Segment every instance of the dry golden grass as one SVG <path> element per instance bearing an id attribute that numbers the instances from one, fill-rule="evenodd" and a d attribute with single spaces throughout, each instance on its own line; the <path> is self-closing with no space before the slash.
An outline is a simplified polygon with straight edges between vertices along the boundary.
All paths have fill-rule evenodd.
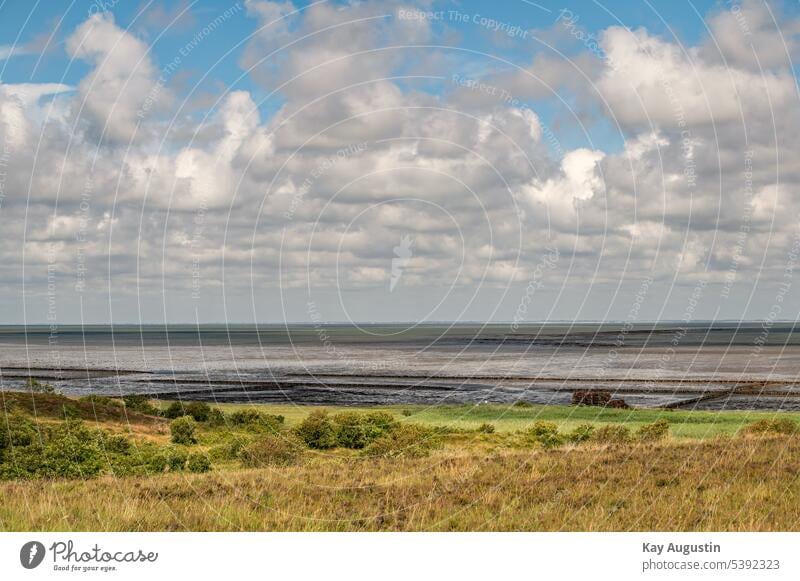
<path id="1" fill-rule="evenodd" d="M 484 436 L 470 443 L 452 442 L 428 458 L 385 460 L 316 454 L 295 466 L 250 470 L 222 470 L 200 475 L 178 474 L 122 479 L 107 477 L 89 481 L 0 482 L 0 530 L 109 530 L 113 531 L 230 530 L 456 530 L 595 531 L 620 530 L 796 530 L 800 524 L 800 438 L 793 436 L 752 438 L 742 437 L 601 447 L 584 446 L 554 450 L 508 448 L 498 444 L 503 436 Z"/>

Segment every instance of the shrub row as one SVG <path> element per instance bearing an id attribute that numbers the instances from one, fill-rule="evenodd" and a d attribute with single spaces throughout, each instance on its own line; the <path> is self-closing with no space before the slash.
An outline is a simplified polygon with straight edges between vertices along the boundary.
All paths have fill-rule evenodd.
<path id="1" fill-rule="evenodd" d="M 797 423 L 787 418 L 776 418 L 774 419 L 765 419 L 754 422 L 745 428 L 745 433 L 753 435 L 764 435 L 771 434 L 792 435 L 799 432 Z"/>
<path id="2" fill-rule="evenodd" d="M 364 456 L 390 458 L 427 456 L 438 443 L 435 431 L 421 426 L 396 422 L 390 414 L 383 412 L 357 413 L 347 412 L 331 415 L 321 409 L 310 413 L 292 432 L 266 434 L 239 448 L 238 456 L 245 467 L 277 466 L 294 464 L 301 459 L 306 448 L 325 450 L 338 447 L 360 450 Z"/>
<path id="3" fill-rule="evenodd" d="M 287 465 L 296 463 L 303 455 L 305 449 L 325 450 L 338 447 L 360 450 L 362 455 L 374 457 L 420 457 L 428 455 L 439 442 L 434 430 L 413 424 L 398 423 L 390 414 L 383 412 L 371 412 L 367 413 L 347 412 L 331 415 L 321 409 L 311 413 L 291 432 L 266 434 L 240 447 L 237 455 L 245 467 L 261 467 L 271 465 Z"/>
<path id="4" fill-rule="evenodd" d="M 91 478 L 103 472 L 118 475 L 152 474 L 167 471 L 188 470 L 194 472 L 204 472 L 211 469 L 211 464 L 207 456 L 201 453 L 191 453 L 178 446 L 161 446 L 150 443 L 133 444 L 126 436 L 88 427 L 82 421 L 69 419 L 54 425 L 38 425 L 20 414 L 10 413 L 3 418 L 6 425 L 0 428 L 0 478 L 34 479 L 39 478 Z"/>
<path id="5" fill-rule="evenodd" d="M 174 419 L 185 417 L 190 417 L 197 422 L 218 426 L 223 425 L 235 426 L 257 432 L 264 431 L 278 432 L 282 427 L 285 420 L 284 416 L 263 413 L 253 409 L 244 409 L 225 414 L 218 409 L 212 408 L 205 402 L 183 402 L 177 401 L 172 403 L 161 413 L 165 418 Z"/>
<path id="6" fill-rule="evenodd" d="M 669 424 L 664 418 L 654 422 L 640 426 L 636 432 L 631 432 L 630 428 L 624 425 L 610 424 L 604 425 L 598 428 L 590 424 L 582 424 L 578 426 L 571 432 L 565 434 L 558 431 L 557 425 L 552 422 L 539 421 L 523 433 L 527 439 L 536 443 L 547 449 L 558 447 L 566 443 L 578 444 L 589 441 L 601 443 L 615 444 L 633 441 L 651 442 L 666 438 L 669 433 Z"/>
<path id="7" fill-rule="evenodd" d="M 397 423 L 390 414 L 383 412 L 358 413 L 354 412 L 343 412 L 332 416 L 323 410 L 316 410 L 307 416 L 295 429 L 295 434 L 311 449 L 328 449 L 338 447 L 343 447 L 353 449 L 362 449 L 396 427 Z"/>
<path id="8" fill-rule="evenodd" d="M 256 468 L 271 465 L 288 465 L 296 463 L 302 456 L 304 448 L 304 444 L 295 434 L 287 433 L 285 434 L 264 434 L 254 441 L 242 447 L 238 452 L 238 456 L 245 467 Z"/>
<path id="9" fill-rule="evenodd" d="M 206 402 L 195 401 L 191 402 L 173 401 L 163 410 L 156 407 L 147 395 L 125 395 L 122 400 L 98 395 L 83 396 L 81 400 L 101 405 L 119 407 L 123 406 L 129 410 L 147 415 L 158 416 L 173 420 L 184 417 L 190 417 L 198 423 L 207 423 L 214 426 L 227 425 L 243 428 L 249 431 L 258 432 L 266 431 L 277 432 L 282 428 L 284 421 L 284 416 L 262 413 L 254 409 L 239 410 L 226 414 L 217 408 L 213 408 Z"/>
<path id="10" fill-rule="evenodd" d="M 393 458 L 416 458 L 428 456 L 432 450 L 439 446 L 439 439 L 435 431 L 417 424 L 404 424 L 394 426 L 363 449 L 363 455 L 372 457 Z"/>

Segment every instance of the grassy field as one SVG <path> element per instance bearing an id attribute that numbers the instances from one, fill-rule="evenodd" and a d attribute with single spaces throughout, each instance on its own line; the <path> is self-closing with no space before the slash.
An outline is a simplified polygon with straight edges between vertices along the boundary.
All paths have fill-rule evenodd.
<path id="1" fill-rule="evenodd" d="M 675 411 L 660 409 L 615 409 L 584 406 L 563 406 L 533 405 L 522 407 L 510 405 L 483 404 L 479 405 L 404 406 L 369 407 L 369 411 L 384 411 L 400 419 L 431 426 L 444 426 L 455 429 L 474 430 L 484 423 L 493 423 L 497 432 L 508 433 L 525 429 L 537 421 L 555 422 L 562 431 L 569 431 L 582 424 L 624 424 L 634 429 L 642 425 L 666 418 L 671 423 L 671 436 L 678 439 L 702 439 L 735 434 L 745 426 L 760 419 L 787 418 L 800 422 L 800 413 Z M 361 408 L 326 406 L 257 405 L 264 412 L 284 415 L 289 426 L 295 425 L 308 415 L 310 409 L 324 409 L 334 413 Z M 254 405 L 232 404 L 214 406 L 223 410 L 252 409 Z"/>
<path id="2" fill-rule="evenodd" d="M 247 469 L 236 457 L 219 453 L 236 440 L 262 437 L 236 426 L 198 424 L 197 443 L 187 447 L 211 456 L 214 468 L 208 472 L 173 471 L 119 477 L 104 471 L 90 479 L 0 480 L 0 530 L 15 530 L 647 530 L 796 530 L 800 524 L 800 435 L 745 435 L 745 427 L 756 421 L 778 417 L 798 421 L 793 414 L 680 412 L 544 406 L 518 407 L 483 405 L 479 406 L 383 407 L 398 423 L 434 427 L 438 444 L 421 457 L 377 457 L 338 447 L 322 450 L 305 449 L 293 462 Z M 0 396 L 4 409 L 35 416 L 41 425 L 58 425 L 64 415 L 82 418 L 86 425 L 128 437 L 134 444 L 170 446 L 169 420 L 122 407 L 49 395 L 7 394 Z M 641 426 L 667 418 L 670 433 L 658 441 L 564 443 L 550 450 L 525 435 L 536 422 L 554 422 L 563 434 L 582 424 Z M 258 406 L 262 412 L 284 416 L 283 433 L 292 434 L 314 408 L 290 406 Z M 227 414 L 254 406 L 218 406 Z"/>

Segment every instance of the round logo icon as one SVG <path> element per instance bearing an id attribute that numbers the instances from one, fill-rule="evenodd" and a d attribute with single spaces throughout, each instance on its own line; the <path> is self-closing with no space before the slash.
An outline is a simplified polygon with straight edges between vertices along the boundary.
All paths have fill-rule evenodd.
<path id="1" fill-rule="evenodd" d="M 39 566 L 42 562 L 45 556 L 45 548 L 43 544 L 37 541 L 30 541 L 23 545 L 20 551 L 20 561 L 23 567 L 27 569 L 33 569 Z"/>

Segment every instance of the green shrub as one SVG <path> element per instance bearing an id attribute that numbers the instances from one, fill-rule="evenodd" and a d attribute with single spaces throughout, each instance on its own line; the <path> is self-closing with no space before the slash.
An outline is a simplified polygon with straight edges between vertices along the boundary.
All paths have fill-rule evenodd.
<path id="1" fill-rule="evenodd" d="M 127 453 L 110 453 L 107 446 L 106 451 L 106 457 L 109 462 L 110 471 L 117 476 L 147 475 L 164 472 L 166 468 L 166 453 L 163 447 L 150 442 L 141 442 L 135 446 L 131 445 Z"/>
<path id="2" fill-rule="evenodd" d="M 170 471 L 181 471 L 185 468 L 189 455 L 185 449 L 176 447 L 170 447 L 165 450 L 165 454 L 166 464 Z"/>
<path id="3" fill-rule="evenodd" d="M 265 434 L 241 449 L 239 453 L 240 459 L 244 467 L 254 468 L 272 465 L 288 465 L 296 463 L 303 455 L 303 441 L 291 434 Z"/>
<path id="4" fill-rule="evenodd" d="M 181 417 L 186 416 L 186 410 L 181 401 L 173 401 L 162 413 L 163 416 L 169 419 L 176 419 Z"/>
<path id="5" fill-rule="evenodd" d="M 189 455 L 186 466 L 189 471 L 195 473 L 201 473 L 208 472 L 213 468 L 207 454 L 195 452 Z"/>
<path id="6" fill-rule="evenodd" d="M 196 427 L 197 424 L 191 416 L 183 416 L 173 420 L 170 424 L 171 437 L 171 441 L 176 444 L 191 445 L 197 442 L 195 435 Z"/>
<path id="7" fill-rule="evenodd" d="M 582 424 L 577 426 L 571 433 L 567 435 L 567 440 L 573 443 L 582 443 L 591 439 L 595 430 L 594 426 L 590 424 Z"/>
<path id="8" fill-rule="evenodd" d="M 222 426 L 225 422 L 225 417 L 222 411 L 216 408 L 211 408 L 207 422 L 208 421 L 209 425 L 214 426 Z"/>
<path id="9" fill-rule="evenodd" d="M 595 441 L 603 443 L 621 443 L 628 442 L 631 437 L 629 427 L 622 425 L 609 424 L 596 429 L 591 437 Z"/>
<path id="10" fill-rule="evenodd" d="M 515 401 L 512 405 L 513 407 L 522 408 L 529 408 L 534 406 L 529 402 L 522 400 L 517 400 L 519 401 Z"/>
<path id="11" fill-rule="evenodd" d="M 365 414 L 361 414 L 354 412 L 343 412 L 333 416 L 333 420 L 336 425 L 336 438 L 339 446 L 354 449 L 361 449 L 382 435 L 394 425 L 395 421 L 392 415 L 385 412 L 373 412 Z"/>
<path id="12" fill-rule="evenodd" d="M 563 444 L 565 439 L 563 435 L 559 434 L 557 425 L 553 422 L 537 421 L 526 432 L 527 437 L 538 443 L 544 448 L 549 449 L 558 447 Z"/>
<path id="13" fill-rule="evenodd" d="M 240 409 L 228 414 L 228 422 L 233 425 L 238 425 L 242 426 L 260 422 L 260 414 L 257 410 L 251 409 Z"/>
<path id="14" fill-rule="evenodd" d="M 147 471 L 154 474 L 163 473 L 169 465 L 167 454 L 162 450 L 157 450 L 145 455 L 144 459 L 147 467 Z"/>
<path id="15" fill-rule="evenodd" d="M 35 424 L 19 413 L 10 413 L 0 418 L 0 451 L 10 447 L 22 447 L 31 445 L 37 438 L 37 430 Z"/>
<path id="16" fill-rule="evenodd" d="M 105 437 L 104 441 L 104 448 L 106 452 L 121 454 L 126 454 L 130 453 L 132 445 L 129 439 L 122 435 L 113 435 Z"/>
<path id="17" fill-rule="evenodd" d="M 221 418 L 222 414 L 217 409 L 215 414 L 212 414 L 212 409 L 207 403 L 198 401 L 185 403 L 180 401 L 174 401 L 163 411 L 162 415 L 170 419 L 175 419 L 185 416 L 189 416 L 198 422 L 208 422 L 213 416 L 217 419 Z"/>
<path id="18" fill-rule="evenodd" d="M 229 425 L 243 427 L 255 431 L 263 431 L 278 432 L 283 426 L 285 419 L 282 415 L 265 414 L 253 409 L 244 409 L 233 412 L 227 416 Z"/>
<path id="19" fill-rule="evenodd" d="M 160 415 L 159 409 L 155 407 L 147 396 L 143 395 L 125 395 L 122 399 L 126 408 L 133 411 L 147 415 L 154 415 L 152 416 Z"/>
<path id="20" fill-rule="evenodd" d="M 396 458 L 404 457 L 409 458 L 415 458 L 427 456 L 439 443 L 437 436 L 431 429 L 415 424 L 398 424 L 370 444 L 363 451 L 364 455 L 373 457 Z"/>
<path id="21" fill-rule="evenodd" d="M 309 447 L 315 449 L 327 449 L 335 447 L 338 443 L 337 436 L 337 426 L 325 410 L 316 410 L 310 414 L 295 428 L 295 432 L 304 443 Z"/>
<path id="22" fill-rule="evenodd" d="M 186 414 L 192 417 L 198 422 L 207 422 L 211 413 L 211 407 L 205 402 L 191 402 L 185 406 Z"/>
<path id="23" fill-rule="evenodd" d="M 69 420 L 48 429 L 45 444 L 40 454 L 35 454 L 32 450 L 20 449 L 21 453 L 17 458 L 24 456 L 29 457 L 26 469 L 30 476 L 35 476 L 49 478 L 88 478 L 97 475 L 103 467 L 103 454 L 100 446 L 103 436 L 102 432 L 88 428 L 80 421 Z"/>
<path id="24" fill-rule="evenodd" d="M 227 459 L 234 459 L 238 458 L 240 453 L 243 448 L 251 442 L 251 440 L 237 437 L 235 437 L 225 446 L 227 449 L 224 455 Z"/>
<path id="25" fill-rule="evenodd" d="M 535 437 L 543 436 L 553 434 L 558 434 L 558 429 L 557 425 L 553 422 L 541 421 L 536 421 L 528 430 L 528 434 Z"/>
<path id="26" fill-rule="evenodd" d="M 482 433 L 490 434 L 495 433 L 496 430 L 494 425 L 490 423 L 482 423 L 476 430 L 477 432 Z"/>
<path id="27" fill-rule="evenodd" d="M 0 468 L 0 476 L 8 478 L 90 478 L 105 470 L 118 474 L 144 473 L 150 460 L 148 456 L 133 449 L 132 444 L 125 436 L 89 428 L 79 420 L 68 420 L 42 430 L 41 441 L 32 435 L 31 423 L 27 422 L 25 438 L 15 438 L 23 446 L 6 450 L 5 461 Z M 143 446 L 142 450 L 150 453 L 151 447 Z"/>
<path id="28" fill-rule="evenodd" d="M 667 437 L 669 433 L 669 422 L 664 419 L 660 419 L 655 422 L 640 426 L 636 433 L 637 439 L 644 441 L 656 441 L 661 440 Z"/>
<path id="29" fill-rule="evenodd" d="M 218 445 L 211 448 L 207 451 L 210 459 L 215 462 L 221 462 L 233 460 L 239 460 L 241 451 L 246 446 L 253 442 L 253 439 L 249 437 L 234 437 Z"/>
<path id="30" fill-rule="evenodd" d="M 745 428 L 745 432 L 751 434 L 779 434 L 790 435 L 798 432 L 798 427 L 797 423 L 790 419 L 786 418 L 777 418 L 773 419 L 763 419 L 755 422 L 749 425 Z"/>

